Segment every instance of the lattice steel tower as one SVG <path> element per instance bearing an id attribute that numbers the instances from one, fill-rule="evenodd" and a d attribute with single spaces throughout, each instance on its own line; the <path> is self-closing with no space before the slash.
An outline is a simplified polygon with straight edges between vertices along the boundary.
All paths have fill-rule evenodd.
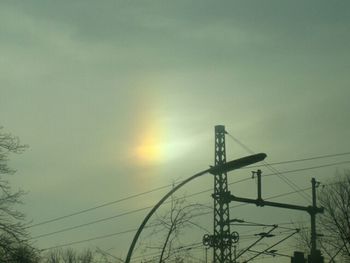
<path id="1" fill-rule="evenodd" d="M 214 234 L 212 238 L 213 254 L 213 263 L 232 263 L 232 252 L 231 254 L 232 239 L 230 229 L 229 204 L 230 200 L 227 197 L 231 195 L 228 191 L 227 173 L 225 173 L 215 175 L 214 182 L 214 192 L 213 196 L 214 200 Z M 225 126 L 221 125 L 217 125 L 215 128 L 215 166 L 220 165 L 226 163 L 225 130 Z"/>

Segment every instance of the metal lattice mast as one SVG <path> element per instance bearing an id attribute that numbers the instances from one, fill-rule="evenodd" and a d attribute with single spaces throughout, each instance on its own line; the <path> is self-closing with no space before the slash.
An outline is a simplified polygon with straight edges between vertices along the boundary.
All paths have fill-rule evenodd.
<path id="1" fill-rule="evenodd" d="M 232 262 L 231 243 L 230 223 L 229 210 L 229 199 L 224 197 L 229 196 L 227 178 L 226 172 L 221 174 L 215 175 L 214 182 L 214 192 L 213 196 L 214 200 L 214 219 L 213 252 L 213 263 L 228 263 Z M 220 165 L 226 163 L 225 133 L 225 126 L 219 125 L 215 127 L 215 166 Z"/>

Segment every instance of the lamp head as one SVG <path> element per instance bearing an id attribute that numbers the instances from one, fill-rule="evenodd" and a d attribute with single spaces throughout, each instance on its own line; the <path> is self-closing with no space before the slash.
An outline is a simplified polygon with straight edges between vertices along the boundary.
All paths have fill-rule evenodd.
<path id="1" fill-rule="evenodd" d="M 268 156 L 264 153 L 260 153 L 248 156 L 242 158 L 227 162 L 221 165 L 215 166 L 210 169 L 209 172 L 210 173 L 214 175 L 225 173 L 237 169 L 259 162 L 265 159 Z"/>

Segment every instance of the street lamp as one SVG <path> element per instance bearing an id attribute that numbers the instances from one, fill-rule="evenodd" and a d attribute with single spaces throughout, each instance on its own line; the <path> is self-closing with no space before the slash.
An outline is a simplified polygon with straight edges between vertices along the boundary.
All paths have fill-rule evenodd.
<path id="1" fill-rule="evenodd" d="M 126 258 L 125 263 L 130 263 L 131 258 L 134 248 L 139 237 L 142 231 L 149 219 L 154 213 L 164 202 L 168 198 L 176 191 L 184 185 L 196 178 L 208 173 L 215 175 L 229 172 L 230 171 L 241 168 L 248 165 L 261 161 L 265 159 L 267 155 L 264 153 L 258 153 L 260 154 L 255 154 L 231 161 L 225 163 L 221 165 L 211 167 L 208 169 L 200 172 L 194 175 L 183 181 L 177 185 L 168 192 L 150 211 L 146 216 L 139 227 L 133 239 L 131 244 Z"/>

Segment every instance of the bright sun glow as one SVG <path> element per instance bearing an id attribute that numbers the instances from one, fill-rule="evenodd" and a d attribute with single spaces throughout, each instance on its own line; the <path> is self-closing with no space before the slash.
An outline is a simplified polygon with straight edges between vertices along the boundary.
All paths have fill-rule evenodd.
<path id="1" fill-rule="evenodd" d="M 146 77 L 145 79 L 141 79 L 139 85 L 141 88 L 137 92 L 137 97 L 135 106 L 138 110 L 134 120 L 135 120 L 135 132 L 131 149 L 131 157 L 138 165 L 155 165 L 166 162 L 172 161 L 177 158 L 182 156 L 194 146 L 195 142 L 193 137 L 191 138 L 183 134 L 181 130 L 179 132 L 179 117 L 181 120 L 184 116 L 175 117 L 170 112 L 165 112 L 161 102 L 165 100 L 161 96 L 161 89 L 156 88 L 164 85 L 157 79 Z"/>
<path id="2" fill-rule="evenodd" d="M 140 130 L 135 139 L 135 143 L 133 147 L 133 153 L 134 157 L 139 164 L 144 165 L 155 164 L 160 162 L 164 160 L 164 156 L 165 152 L 164 147 L 164 130 L 163 128 L 156 119 L 152 119 L 152 121 L 143 122 L 141 125 L 142 128 Z"/>
<path id="3" fill-rule="evenodd" d="M 154 137 L 149 136 L 144 138 L 141 142 L 136 148 L 136 155 L 137 157 L 140 161 L 149 163 L 152 162 L 157 162 L 161 160 L 163 154 L 162 151 L 162 147 L 155 137 Z"/>
<path id="4" fill-rule="evenodd" d="M 165 135 L 161 133 L 149 132 L 142 135 L 139 139 L 137 144 L 134 148 L 134 156 L 140 164 L 146 164 L 150 165 L 164 162 L 171 161 L 179 157 L 195 147 L 196 141 L 193 137 L 191 138 L 186 138 L 178 136 L 171 136 L 168 134 Z"/>

